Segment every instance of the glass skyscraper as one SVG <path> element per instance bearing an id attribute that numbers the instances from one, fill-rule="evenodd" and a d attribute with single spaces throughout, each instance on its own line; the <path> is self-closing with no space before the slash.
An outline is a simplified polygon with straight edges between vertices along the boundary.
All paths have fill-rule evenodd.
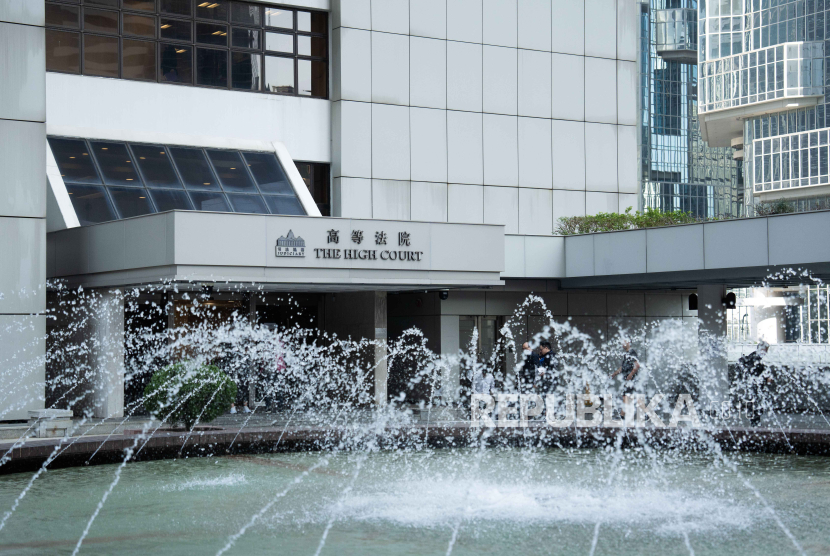
<path id="1" fill-rule="evenodd" d="M 640 87 L 641 139 L 640 162 L 642 180 L 643 206 L 665 211 L 683 210 L 702 218 L 740 215 L 742 206 L 743 183 L 741 162 L 733 159 L 733 148 L 711 148 L 702 140 L 697 111 L 697 0 L 649 0 L 641 3 L 641 82 Z"/>

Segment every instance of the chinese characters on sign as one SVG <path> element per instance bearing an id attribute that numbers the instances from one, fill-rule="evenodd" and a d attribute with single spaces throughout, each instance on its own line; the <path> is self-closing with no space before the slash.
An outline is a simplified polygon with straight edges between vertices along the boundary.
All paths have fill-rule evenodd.
<path id="1" fill-rule="evenodd" d="M 354 249 L 324 248 L 314 248 L 316 259 L 380 260 L 385 261 L 407 261 L 422 262 L 423 251 L 401 250 Z M 398 247 L 411 247 L 411 236 L 409 232 L 398 232 Z M 360 246 L 365 238 L 363 230 L 352 230 L 351 235 L 351 242 Z M 388 235 L 385 231 L 378 231 L 374 233 L 375 245 L 387 245 Z M 332 229 L 327 231 L 327 244 L 339 244 L 339 230 Z"/>

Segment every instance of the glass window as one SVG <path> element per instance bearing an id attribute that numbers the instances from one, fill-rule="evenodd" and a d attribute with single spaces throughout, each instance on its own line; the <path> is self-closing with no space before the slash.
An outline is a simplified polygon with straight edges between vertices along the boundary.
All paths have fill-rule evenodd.
<path id="1" fill-rule="evenodd" d="M 297 13 L 297 30 L 304 32 L 311 32 L 311 12 L 299 11 Z"/>
<path id="2" fill-rule="evenodd" d="M 66 187 L 74 209 L 79 221 L 80 225 L 84 226 L 118 219 L 105 192 L 104 187 L 87 185 L 67 184 Z"/>
<path id="3" fill-rule="evenodd" d="M 232 31 L 232 46 L 240 48 L 257 49 L 257 50 L 261 48 L 261 31 L 257 30 L 240 28 L 234 28 Z"/>
<path id="4" fill-rule="evenodd" d="M 123 9 L 155 12 L 155 0 L 123 0 Z"/>
<path id="5" fill-rule="evenodd" d="M 184 182 L 185 186 L 190 189 L 220 190 L 218 182 L 214 175 L 204 154 L 201 149 L 178 147 L 170 147 L 169 151 Z"/>
<path id="6" fill-rule="evenodd" d="M 160 12 L 186 16 L 191 16 L 192 0 L 160 0 Z"/>
<path id="7" fill-rule="evenodd" d="M 49 138 L 49 144 L 54 155 L 64 182 L 92 184 L 101 184 L 100 179 L 89 154 L 85 141 L 75 139 Z"/>
<path id="8" fill-rule="evenodd" d="M 142 188 L 124 187 L 109 187 L 108 190 L 121 219 L 150 214 L 156 212 L 149 198 L 148 191 Z"/>
<path id="9" fill-rule="evenodd" d="M 294 83 L 294 59 L 281 57 L 269 56 L 265 56 L 265 66 L 264 85 L 266 90 L 270 92 L 277 93 L 293 94 L 295 90 Z"/>
<path id="10" fill-rule="evenodd" d="M 91 75 L 109 77 L 118 77 L 119 73 L 118 38 L 84 34 L 84 74 Z"/>
<path id="11" fill-rule="evenodd" d="M 220 87 L 227 87 L 228 83 L 227 73 L 228 71 L 228 51 L 198 48 L 196 57 L 197 73 L 197 84 Z"/>
<path id="12" fill-rule="evenodd" d="M 139 36 L 149 38 L 155 38 L 155 17 L 124 13 L 123 18 L 123 22 L 122 22 L 124 34 Z"/>
<path id="13" fill-rule="evenodd" d="M 144 182 L 147 187 L 170 187 L 181 188 L 182 186 L 174 169 L 164 146 L 156 145 L 131 144 L 130 147 L 136 160 Z"/>
<path id="14" fill-rule="evenodd" d="M 225 25 L 221 25 L 208 23 L 196 23 L 196 42 L 205 44 L 226 46 L 228 42 L 227 35 L 227 28 Z"/>
<path id="15" fill-rule="evenodd" d="M 264 198 L 270 211 L 272 214 L 291 215 L 305 215 L 306 213 L 303 209 L 297 197 L 285 196 L 265 195 Z"/>
<path id="16" fill-rule="evenodd" d="M 135 170 L 132 157 L 128 152 L 125 145 L 121 143 L 117 143 L 97 141 L 91 141 L 91 146 L 99 167 L 103 175 L 105 184 L 114 185 L 141 185 L 141 181 Z"/>
<path id="17" fill-rule="evenodd" d="M 275 155 L 271 153 L 257 152 L 245 152 L 243 154 L 248 165 L 260 190 L 264 193 L 287 194 L 293 195 L 294 191 Z"/>
<path id="18" fill-rule="evenodd" d="M 267 26 L 280 28 L 293 29 L 294 27 L 294 14 L 293 10 L 283 9 L 285 8 L 267 7 L 265 9 L 265 25 Z"/>
<path id="19" fill-rule="evenodd" d="M 271 32 L 267 32 L 266 37 L 265 46 L 266 50 L 287 53 L 294 53 L 294 34 L 288 34 Z"/>
<path id="20" fill-rule="evenodd" d="M 122 77 L 126 79 L 149 80 L 156 81 L 156 42 L 122 39 Z"/>
<path id="21" fill-rule="evenodd" d="M 169 45 L 161 44 L 161 59 L 160 78 L 162 82 L 184 83 L 188 84 L 192 84 L 192 48 L 187 46 L 173 45 Z"/>
<path id="22" fill-rule="evenodd" d="M 214 167 L 222 185 L 226 191 L 243 192 L 256 192 L 256 189 L 238 152 L 234 151 L 230 151 L 207 149 L 206 152 Z"/>
<path id="23" fill-rule="evenodd" d="M 330 191 L 329 168 L 327 164 L 307 162 L 295 162 L 296 166 L 305 184 L 312 196 L 322 216 L 330 216 Z"/>
<path id="24" fill-rule="evenodd" d="M 186 41 L 191 41 L 191 22 L 175 19 L 162 19 L 160 26 L 160 36 L 164 39 Z"/>
<path id="25" fill-rule="evenodd" d="M 231 22 L 254 26 L 261 26 L 262 22 L 262 8 L 258 5 L 235 2 L 232 4 L 231 17 Z"/>
<path id="26" fill-rule="evenodd" d="M 313 33 L 324 34 L 328 34 L 327 16 L 327 12 L 314 11 L 316 12 L 311 12 L 311 26 L 310 31 Z"/>
<path id="27" fill-rule="evenodd" d="M 225 0 L 214 0 L 208 1 L 196 0 L 196 16 L 197 18 L 218 20 L 227 21 L 228 17 L 228 2 Z"/>
<path id="28" fill-rule="evenodd" d="M 70 6 L 58 4 L 53 4 L 47 3 L 45 6 L 45 21 L 47 26 L 56 26 L 69 27 L 77 29 L 79 26 L 79 8 L 76 6 Z"/>
<path id="29" fill-rule="evenodd" d="M 261 55 L 244 52 L 232 52 L 232 88 L 236 89 L 256 91 L 260 90 L 261 74 Z"/>
<path id="30" fill-rule="evenodd" d="M 45 35 L 46 57 L 46 70 L 71 73 L 80 73 L 80 34 L 48 29 Z"/>
<path id="31" fill-rule="evenodd" d="M 84 0 L 83 4 L 97 5 L 115 8 L 119 8 L 119 0 Z M 76 0 L 72 0 L 73 2 Z"/>
<path id="32" fill-rule="evenodd" d="M 326 96 L 327 68 L 324 62 L 305 60 L 298 60 L 297 64 L 298 70 L 298 92 L 300 95 L 313 96 Z"/>
<path id="33" fill-rule="evenodd" d="M 302 56 L 326 57 L 326 39 L 322 37 L 314 37 L 301 35 L 297 35 L 297 53 Z"/>
<path id="34" fill-rule="evenodd" d="M 84 31 L 89 32 L 96 32 L 118 34 L 118 12 L 114 11 L 86 8 L 84 8 Z"/>
<path id="35" fill-rule="evenodd" d="M 235 212 L 242 213 L 268 214 L 268 210 L 262 198 L 258 195 L 228 194 L 228 198 Z"/>
<path id="36" fill-rule="evenodd" d="M 151 197 L 158 211 L 163 212 L 173 210 L 192 210 L 193 206 L 186 192 L 182 191 L 157 189 L 154 189 L 149 191 Z"/>
<path id="37" fill-rule="evenodd" d="M 225 197 L 222 193 L 203 192 L 197 191 L 191 191 L 190 194 L 195 210 L 204 211 L 232 212 Z"/>

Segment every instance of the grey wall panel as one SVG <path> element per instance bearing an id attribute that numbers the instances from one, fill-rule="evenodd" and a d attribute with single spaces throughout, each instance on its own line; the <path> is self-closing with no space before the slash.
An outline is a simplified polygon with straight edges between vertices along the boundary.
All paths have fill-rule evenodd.
<path id="1" fill-rule="evenodd" d="M 645 303 L 643 293 L 621 294 L 609 293 L 607 300 L 608 312 L 609 316 L 630 317 L 637 317 L 645 315 Z"/>
<path id="2" fill-rule="evenodd" d="M 43 26 L 45 23 L 45 3 L 38 0 L 3 0 L 0 4 L 0 22 L 16 23 L 26 25 Z"/>
<path id="3" fill-rule="evenodd" d="M 88 270 L 89 249 L 87 238 L 89 227 L 80 227 L 64 230 L 53 234 L 56 239 L 55 244 L 55 277 L 76 275 L 81 274 L 86 274 Z"/>
<path id="4" fill-rule="evenodd" d="M 768 218 L 770 248 L 769 265 L 788 265 L 830 261 L 830 212 L 816 212 L 782 216 L 777 216 Z"/>
<path id="5" fill-rule="evenodd" d="M 88 227 L 87 241 L 88 247 L 88 272 L 93 273 L 127 269 L 127 260 L 131 258 L 128 251 L 125 233 L 125 227 L 127 220 L 121 220 Z"/>
<path id="6" fill-rule="evenodd" d="M 7 23 L 0 23 L 0 96 L 0 119 L 22 120 L 44 122 L 46 118 L 45 89 L 45 32 L 43 28 Z"/>
<path id="7" fill-rule="evenodd" d="M 607 315 L 607 297 L 606 293 L 568 293 L 568 315 Z"/>
<path id="8" fill-rule="evenodd" d="M 504 227 L 496 225 L 488 226 L 473 226 L 446 224 L 431 224 L 431 264 L 433 270 L 448 270 L 463 269 L 473 271 L 491 271 L 500 272 L 504 271 Z M 482 253 L 488 253 L 487 257 L 481 257 Z"/>
<path id="9" fill-rule="evenodd" d="M 565 238 L 565 274 L 567 277 L 594 276 L 594 235 L 585 235 L 583 236 L 573 236 Z"/>
<path id="10" fill-rule="evenodd" d="M 486 303 L 485 292 L 479 291 L 451 291 L 448 298 L 440 303 L 440 311 L 442 315 L 486 315 Z"/>
<path id="11" fill-rule="evenodd" d="M 704 247 L 705 269 L 763 266 L 769 264 L 767 236 L 767 219 L 763 218 L 708 223 L 703 225 L 704 233 Z"/>
<path id="12" fill-rule="evenodd" d="M 40 218 L 46 218 L 46 127 L 44 123 L 13 121 L 15 120 L 0 120 L 0 196 L 0 216 L 18 216 Z"/>
<path id="13" fill-rule="evenodd" d="M 682 294 L 645 294 L 646 310 L 646 316 L 651 317 L 677 317 L 682 316 L 683 312 L 682 306 L 683 298 Z"/>
<path id="14" fill-rule="evenodd" d="M 173 213 L 162 214 L 160 219 L 151 219 L 137 218 L 124 221 L 125 241 L 125 250 L 129 267 L 134 268 L 150 267 L 173 264 L 172 250 L 168 250 L 168 238 L 172 233 Z"/>
<path id="15" fill-rule="evenodd" d="M 176 246 L 175 259 L 177 264 L 186 264 L 224 266 L 236 265 L 247 266 L 266 266 L 266 227 L 267 217 L 253 216 L 242 217 L 231 214 L 184 212 L 175 212 L 174 232 L 176 236 Z"/>
<path id="16" fill-rule="evenodd" d="M 40 311 L 45 305 L 46 251 L 46 240 L 45 219 L 13 218 L 0 218 L 0 295 L 0 313 L 27 313 Z"/>
<path id="17" fill-rule="evenodd" d="M 690 225 L 662 228 L 647 229 L 647 272 L 667 272 L 699 269 L 703 268 L 704 263 L 703 246 L 703 225 Z"/>
<path id="18" fill-rule="evenodd" d="M 598 234 L 594 235 L 594 265 L 595 275 L 606 275 L 646 273 L 646 230 L 638 230 L 629 232 Z"/>
<path id="19" fill-rule="evenodd" d="M 0 420 L 28 419 L 28 410 L 42 408 L 44 404 L 45 367 L 32 359 L 45 353 L 46 317 L 25 315 L 0 315 L 0 367 L 3 371 L 3 391 L 5 395 L 0 398 Z"/>
<path id="20" fill-rule="evenodd" d="M 563 237 L 539 236 L 525 236 L 525 277 L 532 278 L 544 278 L 561 277 L 565 275 L 565 242 Z"/>

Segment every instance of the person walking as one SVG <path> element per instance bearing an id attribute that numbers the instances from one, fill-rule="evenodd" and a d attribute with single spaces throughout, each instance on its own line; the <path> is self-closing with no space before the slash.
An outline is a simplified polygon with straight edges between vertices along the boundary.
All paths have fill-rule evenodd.
<path id="1" fill-rule="evenodd" d="M 555 354 L 549 341 L 541 341 L 539 348 L 539 354 L 537 360 L 537 368 L 536 385 L 537 393 L 543 397 L 552 392 L 556 385 L 558 374 L 558 370 L 556 365 Z"/>
<path id="2" fill-rule="evenodd" d="M 623 353 L 620 365 L 617 371 L 610 375 L 612 379 L 622 374 L 623 378 L 622 393 L 623 397 L 631 397 L 635 392 L 636 388 L 635 380 L 640 369 L 637 351 L 631 348 L 630 340 L 624 339 L 622 343 Z M 621 409 L 620 415 L 625 418 L 625 412 Z"/>
<path id="3" fill-rule="evenodd" d="M 519 372 L 519 390 L 521 394 L 526 394 L 533 393 L 533 390 L 536 377 L 536 372 L 538 365 L 538 356 L 530 347 L 529 342 L 524 342 L 522 345 L 523 354 L 522 352 L 523 362 L 522 366 Z"/>
<path id="4" fill-rule="evenodd" d="M 769 350 L 769 344 L 762 339 L 758 344 L 755 351 L 739 358 L 737 366 L 737 384 L 733 386 L 747 411 L 751 425 L 756 426 L 760 423 L 761 417 L 765 410 L 764 406 L 770 403 L 770 389 L 773 383 L 770 369 L 762 362 Z"/>

